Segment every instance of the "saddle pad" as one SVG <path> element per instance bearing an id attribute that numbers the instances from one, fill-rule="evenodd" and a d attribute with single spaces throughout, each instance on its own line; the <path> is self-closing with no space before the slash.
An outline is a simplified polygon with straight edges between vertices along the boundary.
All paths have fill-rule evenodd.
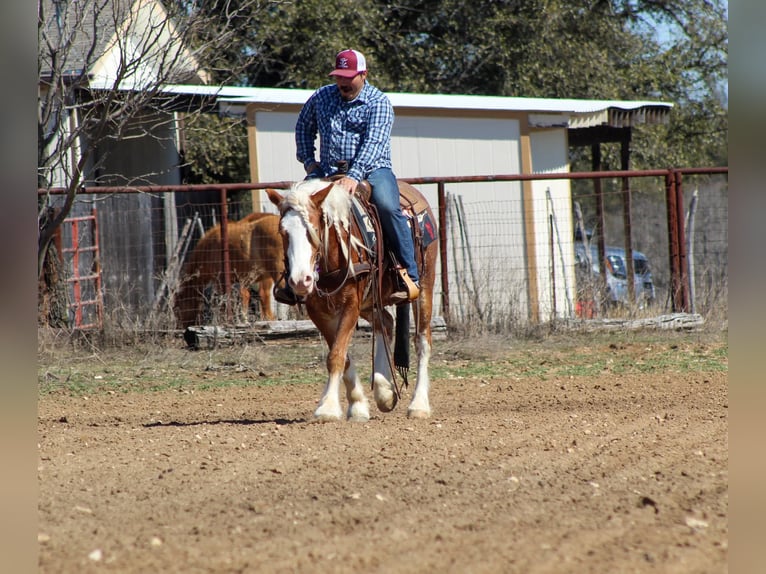
<path id="1" fill-rule="evenodd" d="M 420 230 L 421 243 L 420 248 L 424 249 L 437 239 L 436 224 L 426 203 L 419 194 L 408 184 L 400 181 L 400 205 L 410 227 L 413 219 L 417 220 Z M 363 202 L 354 194 L 351 201 L 354 216 L 363 234 L 363 240 L 366 247 L 373 252 L 376 241 L 375 227 Z"/>
<path id="2" fill-rule="evenodd" d="M 429 210 L 423 210 L 416 216 L 420 228 L 422 240 L 421 248 L 424 249 L 434 241 L 437 239 L 436 227 Z"/>
<path id="3" fill-rule="evenodd" d="M 365 246 L 370 252 L 375 253 L 375 249 L 374 248 L 377 240 L 375 231 L 375 227 L 367 210 L 355 194 L 354 196 L 353 194 L 351 203 L 353 214 L 362 233 Z"/>

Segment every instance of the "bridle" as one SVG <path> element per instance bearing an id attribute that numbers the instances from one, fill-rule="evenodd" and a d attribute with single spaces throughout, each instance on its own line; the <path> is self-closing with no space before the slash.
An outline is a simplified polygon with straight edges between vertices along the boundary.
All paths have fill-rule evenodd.
<path id="1" fill-rule="evenodd" d="M 313 252 L 311 266 L 314 271 L 315 291 L 318 297 L 328 298 L 338 293 L 350 278 L 355 277 L 369 271 L 371 267 L 370 263 L 361 262 L 357 264 L 352 263 L 352 249 L 356 248 L 356 252 L 361 253 L 368 249 L 359 239 L 355 241 L 353 226 L 358 225 L 350 216 L 348 226 L 333 226 L 337 229 L 343 227 L 347 236 L 342 249 L 346 263 L 342 268 L 322 273 L 322 261 L 327 261 L 329 248 L 327 231 L 332 227 L 326 220 L 326 213 L 321 214 L 324 225 L 314 226 L 307 213 L 292 206 L 286 206 L 281 211 L 282 216 L 291 211 L 297 215 L 302 223 Z M 285 269 L 289 269 L 289 263 L 285 257 Z M 332 285 L 332 288 L 324 288 L 322 283 Z"/>

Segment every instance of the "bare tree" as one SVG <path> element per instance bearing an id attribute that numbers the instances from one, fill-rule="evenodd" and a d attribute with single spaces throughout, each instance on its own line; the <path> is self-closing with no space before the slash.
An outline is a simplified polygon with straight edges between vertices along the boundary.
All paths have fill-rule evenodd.
<path id="1" fill-rule="evenodd" d="M 235 39 L 235 25 L 241 27 L 244 19 L 253 18 L 264 3 L 256 1 L 219 2 L 220 10 L 201 12 L 195 0 L 38 0 L 38 186 L 43 189 L 63 188 L 67 191 L 54 212 L 48 195 L 38 203 L 38 276 L 42 273 L 51 238 L 71 211 L 78 191 L 83 185 L 115 180 L 120 174 L 102 172 L 111 142 L 134 137 L 160 137 L 169 122 L 175 122 L 175 112 L 193 115 L 205 111 L 204 101 L 197 101 L 191 106 L 166 88 L 173 84 L 210 84 L 212 75 L 204 69 L 224 48 L 230 51 Z M 237 74 L 237 70 L 219 71 L 215 82 L 221 86 Z M 146 183 L 152 174 L 144 174 Z M 143 178 L 134 174 L 133 181 Z"/>

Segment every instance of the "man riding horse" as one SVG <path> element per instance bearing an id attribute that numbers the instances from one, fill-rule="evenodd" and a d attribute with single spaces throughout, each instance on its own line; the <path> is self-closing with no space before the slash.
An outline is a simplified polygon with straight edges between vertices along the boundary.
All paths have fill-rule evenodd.
<path id="1" fill-rule="evenodd" d="M 399 270 L 399 285 L 391 300 L 394 304 L 417 300 L 420 291 L 419 278 L 411 232 L 400 207 L 399 188 L 392 168 L 390 139 L 394 118 L 394 110 L 387 96 L 367 82 L 366 58 L 356 50 L 346 49 L 336 55 L 335 68 L 329 75 L 335 78 L 335 84 L 326 85 L 315 91 L 302 108 L 295 129 L 297 158 L 304 166 L 308 178 L 331 177 L 352 195 L 361 181 L 367 180 L 372 188 L 370 201 L 376 208 L 386 246 Z M 275 299 L 286 304 L 296 304 L 297 300 L 288 283 L 275 289 Z M 315 159 L 317 133 L 320 139 L 320 161 Z"/>

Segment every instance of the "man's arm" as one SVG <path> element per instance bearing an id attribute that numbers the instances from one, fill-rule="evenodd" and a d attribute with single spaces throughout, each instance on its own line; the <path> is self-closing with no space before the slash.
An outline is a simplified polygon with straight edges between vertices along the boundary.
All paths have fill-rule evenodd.
<path id="1" fill-rule="evenodd" d="M 393 107 L 387 97 L 382 97 L 373 102 L 369 120 L 363 141 L 346 176 L 360 182 L 380 157 L 384 155 L 390 143 L 391 132 L 394 120 L 394 112 Z"/>
<path id="2" fill-rule="evenodd" d="M 304 105 L 299 115 L 295 128 L 296 156 L 297 160 L 302 163 L 308 174 L 314 170 L 317 163 L 315 156 L 316 150 L 315 143 L 317 132 L 316 109 L 316 94 L 315 92 Z"/>

